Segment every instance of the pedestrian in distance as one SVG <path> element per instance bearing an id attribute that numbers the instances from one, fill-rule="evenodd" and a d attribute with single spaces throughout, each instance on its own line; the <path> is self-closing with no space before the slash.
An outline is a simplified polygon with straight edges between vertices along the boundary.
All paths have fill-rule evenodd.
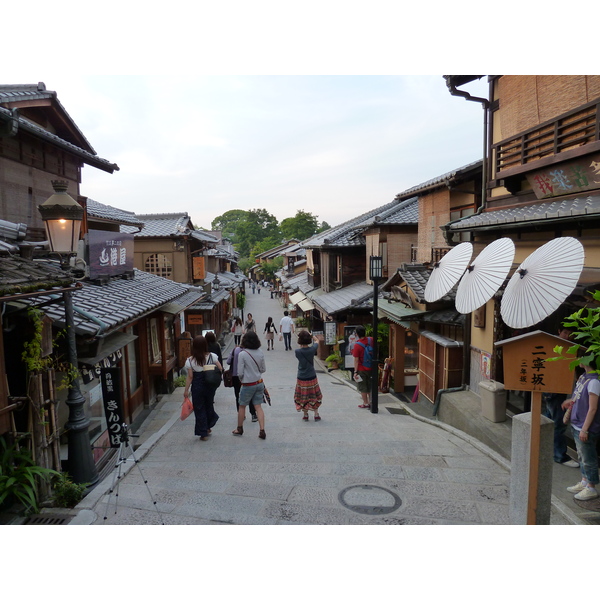
<path id="1" fill-rule="evenodd" d="M 265 416 L 262 408 L 265 387 L 263 382 L 262 375 L 266 370 L 265 358 L 263 353 L 260 349 L 261 343 L 256 332 L 252 331 L 247 333 L 242 337 L 241 344 L 242 351 L 238 355 L 237 371 L 242 385 L 240 392 L 237 428 L 233 431 L 233 435 L 240 436 L 244 433 L 243 427 L 246 406 L 253 404 L 255 408 L 259 424 L 259 439 L 266 439 L 265 426 Z"/>
<path id="2" fill-rule="evenodd" d="M 554 422 L 554 439 L 553 456 L 555 462 L 571 468 L 576 468 L 580 466 L 578 462 L 571 459 L 567 452 L 567 440 L 566 435 L 567 425 L 564 421 L 565 410 L 561 407 L 568 397 L 567 394 L 549 393 L 543 393 L 544 407 L 543 414 Z M 572 332 L 568 328 L 561 327 L 558 333 L 559 337 L 569 340 Z"/>
<path id="3" fill-rule="evenodd" d="M 246 321 L 244 325 L 244 333 L 252 332 L 256 332 L 256 324 L 251 313 L 249 313 L 248 312 Z"/>
<path id="4" fill-rule="evenodd" d="M 232 372 L 232 380 L 236 403 L 236 415 L 239 411 L 239 400 L 240 390 L 242 386 L 241 382 L 239 378 L 237 369 L 238 367 L 238 356 L 242 349 L 239 345 L 232 349 L 227 360 L 227 364 L 230 365 Z M 253 422 L 257 422 L 258 419 L 254 405 L 250 403 L 249 408 Z"/>
<path id="5" fill-rule="evenodd" d="M 234 343 L 237 347 L 239 345 L 244 331 L 244 326 L 241 319 L 238 317 L 236 317 L 234 322 L 233 329 L 234 339 Z"/>
<path id="6" fill-rule="evenodd" d="M 291 343 L 291 336 L 294 332 L 294 326 L 293 319 L 289 316 L 289 312 L 284 310 L 284 316 L 281 320 L 279 330 L 283 337 L 284 342 L 286 351 L 292 350 Z"/>
<path id="7" fill-rule="evenodd" d="M 298 343 L 300 347 L 294 351 L 298 362 L 297 380 L 294 395 L 294 400 L 297 412 L 303 411 L 303 421 L 309 421 L 308 411 L 314 411 L 314 421 L 322 420 L 318 412 L 322 402 L 322 395 L 314 366 L 314 358 L 318 349 L 318 344 L 316 339 L 306 330 L 301 330 L 298 335 Z"/>
<path id="8" fill-rule="evenodd" d="M 216 354 L 209 352 L 206 337 L 200 335 L 193 338 L 191 355 L 186 361 L 185 366 L 187 370 L 186 382 L 184 392 L 184 398 L 190 398 L 190 388 L 195 417 L 195 435 L 200 437 L 205 442 L 219 418 L 214 409 L 214 398 L 216 389 L 208 384 L 205 378 L 205 374 L 207 370 L 216 368 L 222 371 L 222 366 L 218 360 Z"/>
<path id="9" fill-rule="evenodd" d="M 209 351 L 217 355 L 217 358 L 220 364 L 223 365 L 222 350 L 220 345 L 217 341 L 214 332 L 208 331 L 204 336 L 207 342 Z"/>
<path id="10" fill-rule="evenodd" d="M 370 408 L 371 404 L 371 393 L 372 371 L 369 356 L 372 356 L 373 340 L 371 337 L 367 338 L 364 326 L 358 325 L 356 328 L 356 334 L 358 338 L 354 344 L 352 351 L 352 355 L 354 360 L 354 379 L 357 383 L 357 388 L 362 397 L 362 403 L 358 408 Z"/>
<path id="11" fill-rule="evenodd" d="M 567 491 L 575 494 L 574 498 L 578 500 L 591 500 L 599 497 L 596 487 L 600 481 L 598 469 L 598 456 L 596 446 L 597 441 L 600 436 L 600 411 L 598 411 L 598 400 L 600 393 L 600 383 L 597 373 L 592 372 L 593 365 L 583 365 L 585 371 L 577 381 L 572 398 L 563 403 L 564 410 L 571 408 L 571 415 L 570 420 L 579 460 L 582 477 L 580 482 L 567 488 Z"/>
<path id="12" fill-rule="evenodd" d="M 273 322 L 272 317 L 268 317 L 268 319 L 265 325 L 264 330 L 265 335 L 267 342 L 267 351 L 274 349 L 274 337 L 277 330 L 275 325 Z"/>

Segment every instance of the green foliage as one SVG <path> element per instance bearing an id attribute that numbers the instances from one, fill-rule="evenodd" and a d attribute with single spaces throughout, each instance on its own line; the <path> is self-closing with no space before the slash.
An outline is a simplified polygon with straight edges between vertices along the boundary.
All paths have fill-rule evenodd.
<path id="1" fill-rule="evenodd" d="M 186 383 L 186 377 L 185 375 L 181 375 L 173 379 L 173 383 L 174 387 L 184 387 Z"/>
<path id="2" fill-rule="evenodd" d="M 284 238 L 289 239 L 293 239 L 304 240 L 314 235 L 318 229 L 318 221 L 316 216 L 299 209 L 294 217 L 287 218 L 282 221 L 280 227 Z"/>
<path id="3" fill-rule="evenodd" d="M 378 355 L 378 361 L 381 362 L 388 357 L 389 351 L 389 324 L 380 322 L 379 321 L 377 331 Z M 372 324 L 365 325 L 366 337 L 373 337 L 373 329 Z"/>
<path id="4" fill-rule="evenodd" d="M 26 513 L 39 513 L 38 502 L 38 479 L 48 480 L 53 476 L 60 474 L 56 471 L 35 465 L 30 452 L 25 449 L 21 449 L 15 444 L 8 446 L 4 438 L 0 436 L 0 506 L 4 504 L 8 506 L 15 502 L 19 504 L 25 508 Z"/>
<path id="5" fill-rule="evenodd" d="M 324 360 L 329 367 L 332 363 L 337 363 L 338 365 L 342 363 L 342 356 L 339 350 L 336 350 Z"/>
<path id="6" fill-rule="evenodd" d="M 238 224 L 246 218 L 248 211 L 239 209 L 235 209 L 227 211 L 212 221 L 211 225 L 212 231 L 221 231 L 224 237 L 229 238 L 232 242 L 236 243 L 236 231 Z"/>
<path id="7" fill-rule="evenodd" d="M 246 296 L 242 292 L 238 292 L 236 296 L 236 302 L 237 308 L 242 309 L 242 311 L 245 306 L 246 302 Z"/>
<path id="8" fill-rule="evenodd" d="M 295 326 L 298 327 L 308 327 L 309 325 L 309 321 L 307 318 L 300 316 L 302 317 L 297 317 L 295 320 Z"/>
<path id="9" fill-rule="evenodd" d="M 571 339 L 575 344 L 567 349 L 563 355 L 563 346 L 556 346 L 553 351 L 559 356 L 547 359 L 548 361 L 570 359 L 570 369 L 574 370 L 577 366 L 591 366 L 594 372 L 600 373 L 600 307 L 585 307 L 573 313 L 562 322 L 563 326 L 572 330 Z M 594 302 L 600 302 L 600 291 L 596 291 L 592 295 Z"/>
<path id="10" fill-rule="evenodd" d="M 80 484 L 74 483 L 68 473 L 59 473 L 56 477 L 53 483 L 53 502 L 56 507 L 69 508 L 74 508 L 83 498 L 87 489 L 87 484 Z"/>
<path id="11" fill-rule="evenodd" d="M 268 249 L 281 243 L 281 235 L 278 222 L 276 218 L 264 209 L 254 209 L 247 212 L 246 216 L 238 223 L 236 229 L 235 242 L 236 250 L 243 256 L 249 256 L 256 243 L 264 240 L 270 238 L 269 247 Z"/>
<path id="12" fill-rule="evenodd" d="M 279 256 L 269 262 L 262 263 L 260 269 L 265 279 L 266 279 L 271 281 L 275 279 L 275 273 L 280 270 L 283 266 L 284 260 L 284 256 Z"/>

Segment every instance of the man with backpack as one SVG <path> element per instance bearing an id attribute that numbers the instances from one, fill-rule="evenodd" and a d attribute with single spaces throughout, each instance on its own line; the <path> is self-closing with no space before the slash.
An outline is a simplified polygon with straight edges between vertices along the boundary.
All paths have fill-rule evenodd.
<path id="1" fill-rule="evenodd" d="M 360 325 L 356 327 L 356 334 L 359 338 L 355 343 L 352 350 L 352 354 L 354 358 L 354 378 L 357 383 L 357 388 L 362 397 L 363 402 L 358 408 L 370 408 L 371 405 L 370 398 L 372 386 L 372 364 L 374 347 L 373 338 L 369 337 L 367 339 L 364 326 Z"/>

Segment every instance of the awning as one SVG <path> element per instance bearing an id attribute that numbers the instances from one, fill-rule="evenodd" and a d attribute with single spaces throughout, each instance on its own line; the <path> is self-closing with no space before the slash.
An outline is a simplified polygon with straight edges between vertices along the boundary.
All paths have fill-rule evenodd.
<path id="1" fill-rule="evenodd" d="M 428 313 L 424 311 L 407 307 L 403 304 L 398 302 L 391 302 L 385 299 L 380 299 L 378 306 L 378 318 L 386 318 L 395 323 L 406 327 L 408 321 L 418 319 Z"/>
<path id="2" fill-rule="evenodd" d="M 128 344 L 135 340 L 139 336 L 120 332 L 116 332 L 103 339 L 97 355 L 89 358 L 82 357 L 78 357 L 78 362 L 93 366 L 99 363 L 110 355 L 124 347 Z"/>
<path id="3" fill-rule="evenodd" d="M 308 299 L 304 293 L 299 291 L 295 293 L 290 296 L 290 300 L 293 304 L 298 306 L 303 312 L 308 312 L 306 311 L 314 310 L 314 305 L 310 299 Z"/>

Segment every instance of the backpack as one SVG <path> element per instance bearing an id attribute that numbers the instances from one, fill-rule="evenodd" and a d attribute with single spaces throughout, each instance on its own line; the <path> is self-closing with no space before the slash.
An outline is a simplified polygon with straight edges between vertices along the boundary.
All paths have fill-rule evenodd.
<path id="1" fill-rule="evenodd" d="M 368 342 L 367 346 L 359 342 L 355 342 L 359 345 L 364 348 L 363 358 L 361 363 L 364 368 L 369 369 L 372 367 L 372 363 L 374 350 L 372 343 L 372 338 L 367 338 Z"/>

